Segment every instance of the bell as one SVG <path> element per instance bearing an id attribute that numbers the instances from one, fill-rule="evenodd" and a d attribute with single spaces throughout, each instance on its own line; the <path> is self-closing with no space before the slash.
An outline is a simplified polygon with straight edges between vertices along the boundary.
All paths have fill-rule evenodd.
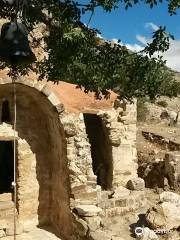
<path id="1" fill-rule="evenodd" d="M 0 42 L 0 58 L 6 61 L 21 62 L 32 62 L 36 60 L 36 58 L 29 45 L 28 37 L 28 33 L 24 25 L 21 23 L 8 22 L 8 23 L 3 24 L 1 31 Z"/>

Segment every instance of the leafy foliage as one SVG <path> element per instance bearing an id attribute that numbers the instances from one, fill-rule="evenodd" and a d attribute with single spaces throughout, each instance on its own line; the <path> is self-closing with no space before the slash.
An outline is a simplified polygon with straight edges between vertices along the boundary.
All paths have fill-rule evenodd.
<path id="1" fill-rule="evenodd" d="M 141 98 L 140 96 L 137 100 L 137 118 L 138 122 L 142 122 L 146 121 L 147 117 L 149 113 L 149 111 L 147 105 L 146 106 L 147 99 L 144 97 Z"/>
<path id="2" fill-rule="evenodd" d="M 121 98 L 125 98 L 130 100 L 134 97 L 138 97 L 149 96 L 151 100 L 165 94 L 170 97 L 175 96 L 180 92 L 180 84 L 174 80 L 172 75 L 165 65 L 161 57 L 154 58 L 154 52 L 166 51 L 169 46 L 169 39 L 174 37 L 167 33 L 165 27 L 160 27 L 153 35 L 153 40 L 141 53 L 132 53 L 120 44 L 115 44 L 98 38 L 99 31 L 96 29 L 91 29 L 81 22 L 81 16 L 91 11 L 91 17 L 97 7 L 102 7 L 107 13 L 120 6 L 126 9 L 138 3 L 145 3 L 151 8 L 163 1 L 151 0 L 92 0 L 84 2 L 79 1 L 67 0 L 0 0 L 0 18 L 7 18 L 11 21 L 20 21 L 26 25 L 30 32 L 39 24 L 45 24 L 47 33 L 43 37 L 45 44 L 44 51 L 48 52 L 48 57 L 29 65 L 24 63 L 15 67 L 20 74 L 26 74 L 30 70 L 36 71 L 39 75 L 39 79 L 46 78 L 57 83 L 61 80 L 74 83 L 83 88 L 86 92 L 95 90 L 97 97 L 108 97 L 110 89 L 116 91 Z M 170 14 L 174 14 L 180 5 L 180 0 L 170 0 L 168 9 Z M 33 44 L 39 45 L 41 41 L 33 38 Z M 1 69 L 7 65 L 7 63 L 0 62 Z"/>

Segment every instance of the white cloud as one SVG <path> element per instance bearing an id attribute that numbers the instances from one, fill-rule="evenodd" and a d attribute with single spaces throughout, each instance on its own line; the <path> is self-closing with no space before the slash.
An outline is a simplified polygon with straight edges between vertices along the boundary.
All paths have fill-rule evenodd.
<path id="1" fill-rule="evenodd" d="M 149 38 L 148 40 L 145 36 L 141 35 L 136 35 L 136 38 L 141 44 L 146 45 L 147 45 L 148 41 L 149 43 Z"/>
<path id="2" fill-rule="evenodd" d="M 130 44 L 126 43 L 128 44 L 122 44 L 124 45 L 130 50 L 136 52 L 138 52 L 144 49 L 145 45 L 147 45 L 147 43 L 151 40 L 142 35 L 136 35 L 136 38 L 139 42 L 139 44 Z"/>
<path id="3" fill-rule="evenodd" d="M 180 72 L 180 39 L 176 40 L 170 40 L 170 47 L 168 51 L 164 53 L 160 54 L 164 57 L 162 58 L 167 61 L 166 63 L 168 67 L 169 67 L 172 69 Z M 151 42 L 151 39 L 146 37 L 147 36 L 142 35 L 138 34 L 140 35 L 136 35 L 136 38 L 139 42 L 139 44 L 127 44 L 129 43 L 124 44 L 126 47 L 132 51 L 138 52 L 142 50 L 147 44 L 147 43 Z M 145 25 L 146 28 L 150 28 L 155 31 L 158 30 L 158 26 L 151 22 L 147 23 Z"/>
<path id="4" fill-rule="evenodd" d="M 112 41 L 110 42 L 118 44 L 118 39 L 116 38 L 114 38 L 110 40 Z"/>
<path id="5" fill-rule="evenodd" d="M 170 47 L 168 51 L 162 54 L 163 57 L 166 61 L 167 59 L 167 66 L 173 69 L 174 70 L 179 71 L 180 73 L 180 40 L 171 40 L 170 43 Z"/>
<path id="6" fill-rule="evenodd" d="M 159 28 L 157 25 L 151 22 L 149 22 L 145 24 L 145 28 L 149 28 L 154 31 L 157 31 Z"/>
<path id="7" fill-rule="evenodd" d="M 180 72 L 180 40 L 171 40 L 170 42 L 170 46 L 169 50 L 164 53 L 160 54 L 164 57 L 162 58 L 167 61 L 166 64 L 166 65 L 172 69 Z M 144 49 L 144 45 L 136 44 L 123 44 L 130 50 L 136 52 L 138 52 Z"/>
<path id="8" fill-rule="evenodd" d="M 138 52 L 142 50 L 143 50 L 144 47 L 140 46 L 142 45 L 136 44 L 124 44 L 128 49 L 134 52 Z"/>
<path id="9" fill-rule="evenodd" d="M 98 32 L 96 36 L 99 37 L 97 38 L 103 39 L 103 36 L 100 34 Z"/>

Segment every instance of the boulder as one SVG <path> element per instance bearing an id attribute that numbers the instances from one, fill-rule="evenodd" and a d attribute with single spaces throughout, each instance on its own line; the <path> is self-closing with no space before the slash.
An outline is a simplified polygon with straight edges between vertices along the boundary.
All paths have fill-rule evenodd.
<path id="1" fill-rule="evenodd" d="M 154 161 L 152 160 L 156 157 L 155 156 L 154 154 L 150 155 L 143 155 L 145 154 L 141 155 L 141 158 L 145 158 L 144 157 L 148 159 L 150 158 L 151 160 L 151 162 L 141 164 L 138 169 L 138 176 L 144 179 L 145 183 L 145 186 L 148 188 L 153 188 L 158 187 L 163 188 L 164 186 L 164 180 L 165 172 L 164 161 L 159 160 L 159 159 Z"/>
<path id="2" fill-rule="evenodd" d="M 127 184 L 127 188 L 130 190 L 139 190 L 137 191 L 141 190 L 144 190 L 145 186 L 145 183 L 143 179 L 138 177 L 137 178 L 133 178 L 128 181 Z"/>
<path id="3" fill-rule="evenodd" d="M 165 191 L 161 193 L 160 196 L 160 201 L 163 202 L 168 202 L 173 203 L 177 206 L 180 206 L 180 195 L 173 192 L 167 191 Z"/>
<path id="4" fill-rule="evenodd" d="M 166 231 L 170 231 L 172 229 L 176 229 L 180 227 L 180 207 L 177 205 L 173 203 L 169 202 L 164 202 L 160 204 L 159 204 L 151 209 L 147 215 L 147 220 L 153 229 L 162 229 Z"/>
<path id="5" fill-rule="evenodd" d="M 169 185 L 174 188 L 178 188 L 180 185 L 180 153 L 179 151 L 175 151 L 173 152 L 169 152 L 165 154 L 165 170 L 166 176 L 167 176 L 169 181 Z"/>
<path id="6" fill-rule="evenodd" d="M 176 123 L 178 118 L 178 114 L 177 113 L 173 111 L 163 110 L 160 115 L 160 119 L 163 120 L 168 121 L 168 122 L 170 126 L 174 126 Z"/>

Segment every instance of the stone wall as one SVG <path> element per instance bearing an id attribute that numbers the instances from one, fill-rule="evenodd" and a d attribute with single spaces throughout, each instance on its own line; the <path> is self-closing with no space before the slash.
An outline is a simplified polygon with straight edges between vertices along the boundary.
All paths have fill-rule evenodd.
<path id="1" fill-rule="evenodd" d="M 137 167 L 136 144 L 136 101 L 132 104 L 121 102 L 117 100 L 114 105 L 114 109 L 107 111 L 100 111 L 98 114 L 103 120 L 109 133 L 109 137 L 112 145 L 113 172 L 113 187 L 115 188 L 119 186 L 125 186 L 129 179 L 137 176 Z"/>
<path id="2" fill-rule="evenodd" d="M 136 103 L 130 105 L 126 104 L 126 108 L 119 107 L 115 107 L 110 110 L 102 111 L 98 111 L 97 114 L 102 120 L 107 131 L 108 136 L 110 143 L 112 147 L 113 175 L 113 188 L 120 186 L 125 186 L 128 180 L 132 178 L 137 176 L 137 167 L 136 144 Z M 89 140 L 87 136 L 83 116 L 82 114 L 78 115 L 72 114 L 64 114 L 61 120 L 65 129 L 67 140 L 67 154 L 68 162 L 71 174 L 71 187 L 77 186 L 79 184 L 85 184 L 87 185 L 89 181 L 94 184 L 96 180 L 96 177 L 92 170 L 93 169 L 92 164 L 91 154 Z M 120 106 L 123 104 L 119 102 Z"/>

